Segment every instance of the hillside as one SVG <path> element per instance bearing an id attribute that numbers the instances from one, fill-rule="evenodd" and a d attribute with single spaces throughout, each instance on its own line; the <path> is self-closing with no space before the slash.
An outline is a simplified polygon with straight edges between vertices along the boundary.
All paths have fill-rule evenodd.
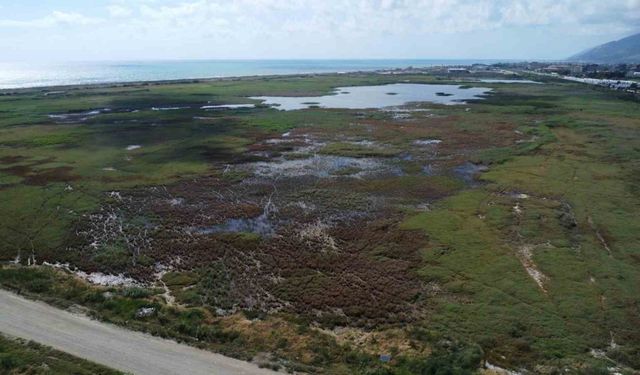
<path id="1" fill-rule="evenodd" d="M 640 33 L 634 35 L 615 41 L 609 42 L 580 53 L 569 58 L 568 60 L 585 62 L 608 63 L 640 63 Z"/>

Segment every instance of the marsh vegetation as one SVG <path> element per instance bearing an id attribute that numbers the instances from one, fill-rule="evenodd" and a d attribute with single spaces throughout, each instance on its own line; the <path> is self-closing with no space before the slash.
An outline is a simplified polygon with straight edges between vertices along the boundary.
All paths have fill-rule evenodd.
<path id="1" fill-rule="evenodd" d="M 545 79 L 544 84 L 461 81 L 430 75 L 339 74 L 333 75 L 272 77 L 187 83 L 73 87 L 51 96 L 45 88 L 4 92 L 0 99 L 0 226 L 0 285 L 64 307 L 79 305 L 98 318 L 277 368 L 327 374 L 409 374 L 472 373 L 486 364 L 535 373 L 601 373 L 610 369 L 628 374 L 640 368 L 640 323 L 638 316 L 640 273 L 639 169 L 640 152 L 640 106 L 635 100 L 575 83 Z M 356 94 L 362 86 L 381 85 L 380 97 L 403 102 L 390 108 L 319 108 L 309 103 L 341 86 Z M 433 101 L 405 103 L 399 83 L 433 84 Z M 293 97 L 304 109 L 281 111 L 251 97 Z M 454 97 L 436 95 L 444 84 L 471 95 L 463 105 L 446 105 Z M 472 99 L 478 90 L 487 95 Z"/>

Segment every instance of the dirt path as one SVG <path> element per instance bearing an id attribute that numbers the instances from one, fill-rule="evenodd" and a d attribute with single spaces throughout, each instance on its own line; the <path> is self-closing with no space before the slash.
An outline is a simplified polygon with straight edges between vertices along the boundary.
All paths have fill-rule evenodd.
<path id="1" fill-rule="evenodd" d="M 0 332 L 9 335 L 31 340 L 88 360 L 128 373 L 147 375 L 199 374 L 214 375 L 272 375 L 278 373 L 265 369 L 260 369 L 256 365 L 151 336 L 92 320 L 86 316 L 70 313 L 42 303 L 28 300 L 10 292 L 0 289 Z"/>

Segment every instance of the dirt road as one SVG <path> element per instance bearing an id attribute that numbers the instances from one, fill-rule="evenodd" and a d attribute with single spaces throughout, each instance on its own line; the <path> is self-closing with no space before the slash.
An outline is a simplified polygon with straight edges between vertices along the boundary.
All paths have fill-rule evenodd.
<path id="1" fill-rule="evenodd" d="M 152 336 L 96 321 L 82 315 L 73 314 L 39 302 L 28 300 L 5 290 L 0 290 L 0 332 L 9 335 L 31 340 L 88 360 L 128 373 L 147 375 L 201 374 L 212 375 L 272 375 L 278 373 L 268 370 L 259 368 L 255 365 Z"/>

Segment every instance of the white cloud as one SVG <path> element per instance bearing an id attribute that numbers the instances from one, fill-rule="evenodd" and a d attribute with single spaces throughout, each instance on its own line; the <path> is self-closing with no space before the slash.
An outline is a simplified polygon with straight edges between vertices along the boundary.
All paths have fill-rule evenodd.
<path id="1" fill-rule="evenodd" d="M 28 20 L 22 20 L 0 19 L 0 27 L 19 28 L 47 28 L 62 25 L 77 25 L 82 26 L 93 25 L 101 22 L 100 19 L 85 16 L 79 13 L 58 11 L 54 11 L 45 17 Z"/>
<path id="2" fill-rule="evenodd" d="M 106 0 L 105 5 L 100 5 L 84 14 L 60 9 L 43 17 L 28 19 L 0 19 L 0 44 L 15 46 L 17 40 L 25 40 L 20 45 L 32 55 L 38 55 L 45 46 L 44 39 L 51 45 L 63 41 L 66 48 L 83 58 L 90 53 L 102 59 L 139 57 L 144 58 L 255 58 L 324 57 L 482 56 L 487 57 L 532 56 L 550 57 L 560 56 L 640 30 L 640 0 L 220 0 Z M 14 55 L 22 54 L 20 49 L 14 48 Z M 98 19 L 87 15 L 102 15 Z M 22 32 L 31 27 L 33 32 Z"/>
<path id="3" fill-rule="evenodd" d="M 106 7 L 109 16 L 128 27 L 141 27 L 147 30 L 156 29 L 172 33 L 180 30 L 205 34 L 222 29 L 227 32 L 240 32 L 244 34 L 253 30 L 274 35 L 285 33 L 319 33 L 341 36 L 349 35 L 358 36 L 389 34 L 413 34 L 454 33 L 493 29 L 512 26 L 519 27 L 552 25 L 567 27 L 569 31 L 578 33 L 607 29 L 632 31 L 640 21 L 640 0 L 521 0 L 267 0 L 211 0 L 145 1 L 129 2 L 122 0 L 116 0 Z M 100 20 L 77 13 L 56 11 L 44 17 L 30 20 L 0 20 L 0 27 L 51 27 L 64 24 L 83 25 L 97 24 Z"/>
<path id="4" fill-rule="evenodd" d="M 131 8 L 121 5 L 116 4 L 112 4 L 112 5 L 107 6 L 107 10 L 110 16 L 112 17 L 119 18 L 123 18 L 131 16 L 133 14 L 133 10 Z"/>
<path id="5" fill-rule="evenodd" d="M 591 28 L 600 30 L 607 26 L 620 30 L 633 30 L 640 20 L 640 0 L 634 0 L 573 0 L 338 0 L 326 1 L 304 0 L 194 0 L 167 4 L 147 3 L 139 6 L 140 15 L 148 28 L 154 25 L 173 28 L 208 31 L 212 28 L 219 27 L 220 20 L 226 20 L 226 27 L 245 32 L 249 29 L 256 29 L 273 34 L 297 32 L 308 33 L 328 33 L 334 35 L 365 35 L 391 33 L 397 34 L 452 33 L 494 29 L 507 26 L 538 26 L 542 25 L 575 26 L 573 31 L 580 32 Z M 209 20 L 219 20 L 210 24 Z"/>

